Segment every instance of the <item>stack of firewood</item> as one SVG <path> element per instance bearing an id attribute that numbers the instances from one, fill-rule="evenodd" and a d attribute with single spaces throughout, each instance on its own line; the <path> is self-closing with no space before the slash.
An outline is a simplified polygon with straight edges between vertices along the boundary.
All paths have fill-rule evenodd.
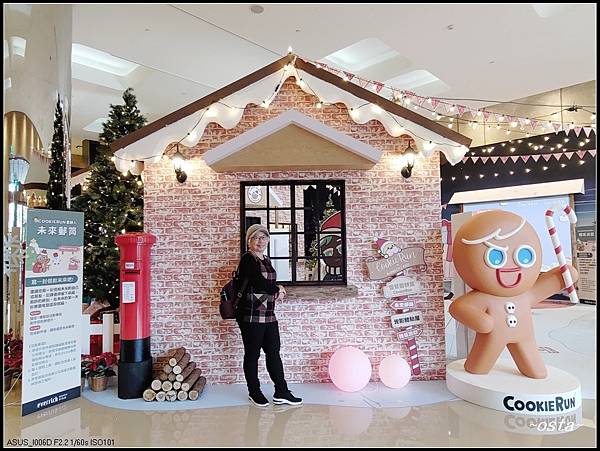
<path id="1" fill-rule="evenodd" d="M 158 401 L 197 400 L 204 388 L 206 383 L 206 378 L 201 375 L 201 369 L 196 367 L 196 363 L 191 361 L 191 357 L 184 347 L 180 347 L 169 351 L 163 355 L 156 358 L 153 364 L 153 380 L 150 387 L 143 392 L 143 399 L 146 401 Z"/>

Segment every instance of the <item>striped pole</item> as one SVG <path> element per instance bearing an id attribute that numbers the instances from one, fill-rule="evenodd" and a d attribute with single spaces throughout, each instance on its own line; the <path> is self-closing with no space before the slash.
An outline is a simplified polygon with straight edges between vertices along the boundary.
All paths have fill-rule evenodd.
<path id="1" fill-rule="evenodd" d="M 579 301 L 574 285 L 570 271 L 568 269 L 566 260 L 564 256 L 555 225 L 553 216 L 554 214 L 554 209 L 548 209 L 545 214 L 545 220 L 548 230 L 558 261 L 561 273 L 570 299 L 572 303 L 578 303 Z M 574 211 L 572 210 L 568 204 L 563 209 L 568 218 L 570 223 L 573 224 L 577 222 L 577 218 Z"/>
<path id="2" fill-rule="evenodd" d="M 421 370 L 418 351 L 415 337 L 411 337 L 406 339 L 405 343 L 407 347 L 409 354 L 409 364 L 413 376 L 421 375 Z M 410 308 L 406 309 L 397 309 L 400 314 L 405 313 L 410 311 Z M 400 296 L 400 300 L 404 301 L 408 296 Z M 409 328 L 404 330 L 409 330 Z"/>

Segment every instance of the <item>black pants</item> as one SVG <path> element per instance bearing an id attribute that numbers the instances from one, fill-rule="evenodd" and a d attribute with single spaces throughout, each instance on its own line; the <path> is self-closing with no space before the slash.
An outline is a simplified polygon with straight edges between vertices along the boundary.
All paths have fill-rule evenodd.
<path id="1" fill-rule="evenodd" d="M 288 391 L 287 384 L 285 380 L 283 366 L 279 352 L 280 350 L 280 339 L 278 326 L 278 322 L 264 323 L 252 323 L 240 321 L 238 323 L 240 328 L 245 351 L 244 358 L 243 367 L 249 393 L 254 393 L 260 390 L 260 382 L 258 376 L 258 362 L 260 355 L 260 349 L 262 348 L 265 354 L 267 370 L 275 387 L 275 394 L 283 394 Z"/>

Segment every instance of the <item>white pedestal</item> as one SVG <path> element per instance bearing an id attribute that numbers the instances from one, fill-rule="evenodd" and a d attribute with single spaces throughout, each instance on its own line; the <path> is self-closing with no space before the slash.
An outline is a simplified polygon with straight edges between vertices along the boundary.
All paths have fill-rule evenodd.
<path id="1" fill-rule="evenodd" d="M 544 379 L 533 379 L 522 375 L 518 370 L 512 360 L 504 359 L 499 359 L 489 374 L 483 375 L 471 374 L 464 369 L 464 359 L 450 363 L 447 368 L 447 387 L 455 395 L 465 400 L 481 406 L 513 414 L 542 416 L 547 415 L 554 416 L 577 411 L 581 405 L 581 390 L 579 381 L 569 373 L 554 367 L 547 366 L 548 376 Z"/>

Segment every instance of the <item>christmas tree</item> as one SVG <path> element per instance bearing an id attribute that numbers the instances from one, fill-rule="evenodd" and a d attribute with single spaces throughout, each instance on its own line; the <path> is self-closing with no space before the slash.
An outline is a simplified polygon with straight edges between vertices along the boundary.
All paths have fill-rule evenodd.
<path id="1" fill-rule="evenodd" d="M 54 121 L 54 132 L 51 147 L 51 152 L 52 160 L 49 167 L 49 178 L 47 194 L 47 208 L 54 210 L 66 210 L 67 199 L 66 198 L 66 172 L 65 149 L 64 135 L 63 114 L 60 98 L 57 102 Z"/>
<path id="2" fill-rule="evenodd" d="M 108 144 L 146 125 L 146 120 L 137 107 L 137 100 L 130 87 L 123 94 L 124 105 L 110 105 L 109 119 L 103 124 L 103 131 L 99 136 L 102 145 L 96 161 L 90 168 L 90 175 L 81 195 L 76 198 L 73 203 L 74 209 L 85 212 L 85 234 L 84 295 L 102 302 L 108 302 L 115 309 L 119 304 L 119 252 L 114 240 L 116 235 L 128 231 L 143 230 L 143 183 L 140 176 L 133 175 L 128 172 L 121 173 L 116 170 Z"/>

